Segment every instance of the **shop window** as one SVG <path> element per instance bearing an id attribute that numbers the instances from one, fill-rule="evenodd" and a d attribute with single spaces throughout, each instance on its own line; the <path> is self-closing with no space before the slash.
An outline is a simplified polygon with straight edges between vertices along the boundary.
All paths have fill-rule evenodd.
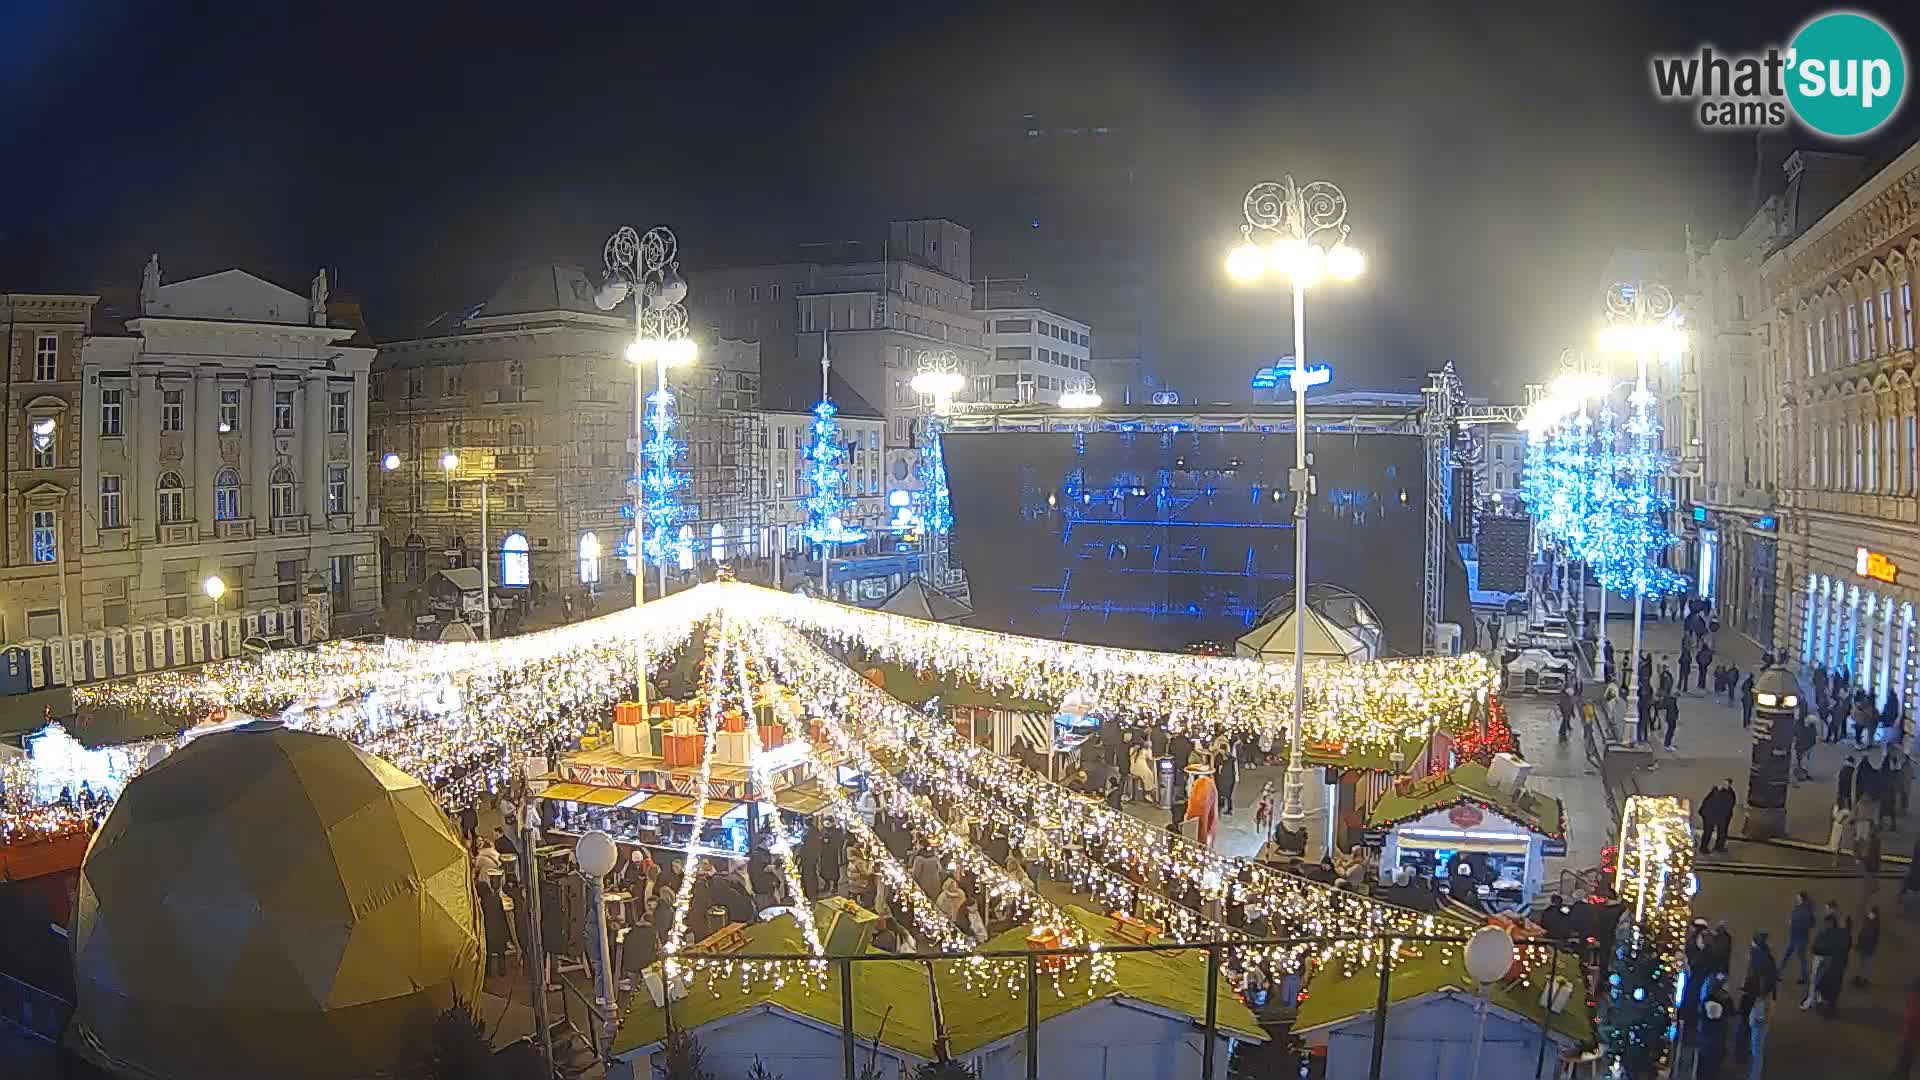
<path id="1" fill-rule="evenodd" d="M 530 585 L 530 548 L 528 540 L 524 534 L 516 532 L 507 535 L 502 541 L 499 579 L 502 585 L 524 587 Z"/>
<path id="2" fill-rule="evenodd" d="M 584 584 L 592 585 L 599 582 L 601 570 L 601 547 L 596 535 L 590 531 L 582 535 L 578 547 L 578 561 L 579 579 Z"/>

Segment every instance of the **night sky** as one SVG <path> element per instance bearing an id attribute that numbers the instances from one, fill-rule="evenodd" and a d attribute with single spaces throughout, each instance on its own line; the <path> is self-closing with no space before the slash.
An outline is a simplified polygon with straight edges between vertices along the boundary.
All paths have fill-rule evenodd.
<path id="1" fill-rule="evenodd" d="M 515 262 L 555 256 L 594 265 L 603 237 L 620 223 L 673 225 L 690 267 L 785 256 L 799 240 L 879 238 L 889 216 L 948 216 L 976 230 L 975 272 L 1010 270 L 989 239 L 1024 226 L 1061 250 L 1135 251 L 1153 264 L 1152 314 L 1163 366 L 1176 365 L 1198 397 L 1246 396 L 1246 374 L 1291 347 L 1283 297 L 1234 292 L 1220 271 L 1248 185 L 1286 173 L 1341 183 L 1372 272 L 1358 285 L 1310 302 L 1310 355 L 1336 364 L 1342 386 L 1383 385 L 1456 360 L 1476 391 L 1507 401 L 1548 368 L 1560 345 L 1587 338 L 1600 269 L 1612 246 L 1678 246 L 1685 223 L 1707 235 L 1744 217 L 1753 150 L 1750 137 L 1697 131 L 1686 107 L 1655 103 L 1645 74 L 1648 53 L 1777 43 L 1822 6 L 1767 3 L 1365 4 L 1049 8 L 1053 5 L 700 5 L 608 4 L 146 4 L 11 0 L 0 20 L 0 289 L 44 291 L 136 284 L 146 251 L 158 250 L 170 279 L 240 265 L 299 289 L 325 263 L 382 336 L 402 336 L 443 310 L 480 300 Z M 1101 239 L 1114 171 L 1088 165 L 1089 197 L 1044 215 L 1019 146 L 1028 112 L 1051 124 L 1109 124 L 1131 132 L 1130 207 Z M 1916 129 L 1912 94 L 1892 133 L 1863 148 L 1878 157 Z M 1914 50 L 1920 20 L 1890 4 L 1867 6 L 1894 22 Z"/>

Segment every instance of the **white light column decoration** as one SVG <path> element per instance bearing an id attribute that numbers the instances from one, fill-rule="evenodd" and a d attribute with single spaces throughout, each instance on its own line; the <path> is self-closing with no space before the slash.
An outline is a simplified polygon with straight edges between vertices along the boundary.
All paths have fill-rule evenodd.
<path id="1" fill-rule="evenodd" d="M 957 354 L 949 350 L 920 351 L 916 357 L 916 373 L 910 383 L 910 389 L 930 401 L 929 411 L 922 424 L 923 447 L 918 475 L 925 489 L 922 493 L 926 503 L 922 524 L 927 534 L 931 553 L 936 555 L 934 587 L 945 589 L 951 564 L 950 552 L 951 506 L 942 446 L 943 420 L 952 410 L 955 397 L 965 385 Z"/>
<path id="2" fill-rule="evenodd" d="M 671 501 L 672 443 L 670 433 L 663 429 L 654 441 L 648 438 L 646 380 L 648 363 L 653 363 L 661 415 L 670 419 L 670 395 L 666 386 L 666 368 L 694 362 L 698 348 L 688 336 L 685 303 L 688 287 L 677 266 L 677 237 L 666 227 L 654 227 L 642 235 L 630 226 L 621 226 L 607 241 L 603 250 L 604 276 L 594 302 L 600 310 L 611 311 L 630 297 L 633 301 L 634 339 L 625 349 L 625 357 L 635 368 L 633 431 L 634 435 L 633 511 L 634 607 L 645 603 L 647 485 L 650 473 L 649 449 L 665 457 L 656 463 L 661 498 Z M 636 699 L 645 715 L 647 663 L 644 648 L 636 638 Z M 657 533 L 660 596 L 665 596 L 670 535 L 663 526 Z M 664 524 L 676 513 L 673 506 L 656 506 Z"/>
<path id="3" fill-rule="evenodd" d="M 480 513 L 480 567 L 482 576 L 483 608 L 482 640 L 491 640 L 491 581 L 489 569 L 488 480 L 484 473 L 479 479 L 481 500 Z M 456 452 L 448 451 L 442 457 L 440 463 L 450 486 L 458 484 L 457 473 L 462 460 Z"/>
<path id="4" fill-rule="evenodd" d="M 1305 347 L 1304 304 L 1305 291 L 1323 278 L 1352 281 L 1364 271 L 1364 255 L 1344 242 L 1348 233 L 1346 196 L 1336 185 L 1322 180 L 1299 186 L 1289 174 L 1280 181 L 1259 184 L 1250 189 L 1244 200 L 1243 244 L 1231 251 L 1227 271 L 1236 282 L 1254 283 L 1269 275 L 1286 278 L 1292 289 L 1295 364 L 1289 379 L 1295 396 L 1296 462 L 1288 486 L 1295 493 L 1294 670 L 1293 709 L 1288 731 L 1289 763 L 1283 786 L 1281 820 L 1289 830 L 1299 830 L 1305 818 L 1304 791 L 1306 780 L 1302 733 L 1305 699 L 1305 618 L 1307 583 L 1307 507 L 1313 488 L 1306 448 L 1306 389 L 1331 377 L 1328 368 L 1309 366 Z M 1331 819 L 1336 809 L 1330 804 L 1327 811 Z"/>
<path id="5" fill-rule="evenodd" d="M 1659 541 L 1650 524 L 1656 501 L 1651 474 L 1658 469 L 1659 450 L 1653 443 L 1652 395 L 1647 380 L 1650 359 L 1674 357 L 1686 347 L 1686 335 L 1678 326 L 1678 312 L 1670 289 L 1654 282 L 1621 282 L 1609 287 L 1605 300 L 1608 325 L 1599 336 L 1602 353 L 1633 355 L 1638 371 L 1631 399 L 1633 409 L 1628 428 L 1632 436 L 1628 456 L 1631 485 L 1625 508 L 1640 522 L 1639 533 L 1628 541 L 1634 557 L 1631 574 L 1635 595 L 1633 646 L 1626 660 L 1628 673 L 1627 691 L 1629 724 L 1639 739 L 1647 734 L 1636 730 L 1638 714 L 1631 706 L 1631 698 L 1639 689 L 1639 663 L 1643 631 L 1644 601 L 1650 583 L 1659 577 L 1654 546 Z"/>

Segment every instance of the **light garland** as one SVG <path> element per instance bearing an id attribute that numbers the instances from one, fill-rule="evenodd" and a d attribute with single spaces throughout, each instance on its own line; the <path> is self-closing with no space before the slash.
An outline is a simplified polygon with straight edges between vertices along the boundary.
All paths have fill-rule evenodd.
<path id="1" fill-rule="evenodd" d="M 663 949 L 665 956 L 663 971 L 667 978 L 681 976 L 680 956 L 686 943 L 686 914 L 691 904 L 691 895 L 699 866 L 704 857 L 702 839 L 717 734 L 721 727 L 722 696 L 718 686 L 709 686 L 708 716 L 702 753 L 690 811 L 692 827 L 683 858 L 670 932 Z M 718 666 L 723 664 L 730 643 L 723 616 L 709 644 L 707 667 L 710 678 Z"/>
<path id="2" fill-rule="evenodd" d="M 937 416 L 928 416 L 925 426 L 925 443 L 916 472 L 923 486 L 920 496 L 925 505 L 924 524 L 930 535 L 945 535 L 952 527 L 951 499 L 943 453 L 941 424 Z"/>
<path id="3" fill-rule="evenodd" d="M 813 408 L 812 440 L 804 453 L 808 463 L 804 473 L 812 488 L 806 500 L 807 518 L 802 531 L 808 540 L 817 544 L 857 543 L 867 537 L 864 531 L 847 523 L 849 503 L 843 492 L 847 477 L 845 462 L 847 451 L 841 440 L 836 408 L 831 399 L 824 397 Z"/>
<path id="4" fill-rule="evenodd" d="M 792 910 L 810 954 L 822 960 L 814 966 L 821 979 L 820 986 L 824 990 L 825 950 L 819 936 L 810 900 L 794 864 L 790 840 L 777 808 L 767 819 L 771 834 L 770 849 L 786 880 L 790 895 L 794 898 Z M 777 806 L 776 796 L 769 777 L 768 762 L 763 762 L 758 731 L 753 731 L 748 738 L 748 770 L 758 803 Z M 743 712 L 753 718 L 755 698 L 747 670 L 746 653 L 736 640 L 728 642 L 734 659 Z"/>
<path id="5" fill-rule="evenodd" d="M 1685 937 L 1692 915 L 1694 842 L 1688 805 L 1677 798 L 1630 795 L 1623 810 L 1616 873 L 1615 897 L 1628 909 L 1627 927 L 1616 944 L 1605 996 L 1602 1031 L 1616 1074 L 1639 1075 L 1664 1070 L 1671 1058 L 1676 1035 L 1676 999 L 1685 978 Z"/>
<path id="6" fill-rule="evenodd" d="M 675 466 L 686 450 L 673 433 L 676 423 L 674 394 L 662 387 L 649 395 L 646 417 L 647 439 L 643 450 L 646 466 L 642 479 L 647 530 L 644 543 L 646 558 L 659 567 L 676 564 L 686 546 L 679 537 L 678 527 L 687 514 L 679 494 L 689 483 L 689 477 Z"/>

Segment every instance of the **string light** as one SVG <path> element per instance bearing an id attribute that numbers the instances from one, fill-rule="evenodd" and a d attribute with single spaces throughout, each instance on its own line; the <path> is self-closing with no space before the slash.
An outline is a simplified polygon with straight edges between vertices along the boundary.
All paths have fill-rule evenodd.
<path id="1" fill-rule="evenodd" d="M 926 506 L 924 519 L 926 528 L 931 534 L 940 535 L 948 533 L 952 526 L 951 501 L 942 443 L 942 425 L 937 415 L 928 417 L 925 429 L 925 443 L 917 470 L 922 486 L 921 496 Z"/>
<path id="2" fill-rule="evenodd" d="M 675 465 L 685 455 L 685 448 L 674 434 L 676 423 L 675 398 L 664 386 L 649 394 L 646 418 L 647 438 L 643 451 L 645 470 L 642 477 L 646 522 L 645 556 L 657 566 L 675 564 L 690 547 L 679 535 L 679 526 L 687 514 L 679 494 L 690 482 L 688 476 Z"/>
<path id="3" fill-rule="evenodd" d="M 1688 805 L 1678 798 L 1630 795 L 1622 812 L 1615 893 L 1631 917 L 1616 944 L 1607 984 L 1600 1031 L 1616 1074 L 1639 1076 L 1664 1071 L 1670 1060 L 1676 1035 L 1676 1007 L 1685 972 L 1685 938 L 1691 917 L 1694 845 Z"/>

